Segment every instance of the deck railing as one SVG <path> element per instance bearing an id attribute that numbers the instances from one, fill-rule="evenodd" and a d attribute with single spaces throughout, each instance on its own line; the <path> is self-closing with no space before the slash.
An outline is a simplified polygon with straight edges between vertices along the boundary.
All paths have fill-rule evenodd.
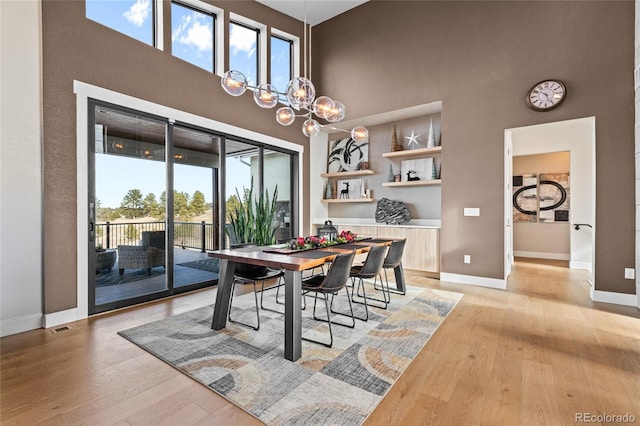
<path id="1" fill-rule="evenodd" d="M 95 245 L 105 248 L 117 248 L 118 245 L 135 245 L 139 243 L 143 231 L 160 231 L 165 230 L 165 222 L 124 222 L 112 223 L 108 221 L 105 223 L 100 223 L 96 224 L 96 230 Z M 202 252 L 215 250 L 217 245 L 216 231 L 213 223 L 199 222 L 174 222 L 174 246 L 184 248 L 189 248 L 198 249 Z"/>

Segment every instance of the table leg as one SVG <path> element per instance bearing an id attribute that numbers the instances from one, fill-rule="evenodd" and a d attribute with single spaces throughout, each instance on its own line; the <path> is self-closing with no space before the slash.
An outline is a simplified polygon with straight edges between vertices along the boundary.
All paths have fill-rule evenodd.
<path id="1" fill-rule="evenodd" d="M 235 263 L 227 260 L 221 260 L 219 270 L 220 274 L 219 276 L 217 294 L 215 302 L 212 324 L 211 329 L 218 330 L 225 328 L 226 324 L 229 307 L 232 285 L 234 277 Z"/>
<path id="2" fill-rule="evenodd" d="M 302 341 L 301 336 L 302 328 L 301 324 L 302 320 L 301 309 L 301 295 L 302 271 L 293 271 L 285 270 L 285 325 L 284 336 L 285 340 L 284 353 L 285 359 L 292 361 L 298 360 L 301 356 L 301 349 Z"/>
<path id="3" fill-rule="evenodd" d="M 403 268 L 401 263 L 396 267 L 395 266 L 394 271 L 396 286 L 396 288 L 399 293 L 405 294 L 406 292 L 405 278 Z"/>

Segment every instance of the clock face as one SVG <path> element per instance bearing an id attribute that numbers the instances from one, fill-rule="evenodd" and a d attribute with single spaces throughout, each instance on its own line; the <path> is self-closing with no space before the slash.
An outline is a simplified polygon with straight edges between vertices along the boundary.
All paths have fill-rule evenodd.
<path id="1" fill-rule="evenodd" d="M 566 88 L 562 82 L 555 80 L 545 80 L 536 84 L 530 89 L 526 100 L 528 105 L 533 109 L 539 111 L 545 111 L 550 110 L 556 107 L 565 99 L 566 93 Z"/>

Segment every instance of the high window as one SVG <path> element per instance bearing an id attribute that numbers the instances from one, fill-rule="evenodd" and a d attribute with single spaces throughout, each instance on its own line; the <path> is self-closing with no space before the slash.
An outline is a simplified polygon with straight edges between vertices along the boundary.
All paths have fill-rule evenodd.
<path id="1" fill-rule="evenodd" d="M 259 56 L 258 52 L 260 31 L 259 30 L 237 22 L 230 22 L 229 33 L 229 69 L 239 71 L 245 75 L 247 82 L 251 85 L 256 85 L 260 82 L 259 65 Z"/>
<path id="2" fill-rule="evenodd" d="M 285 92 L 288 83 L 291 79 L 293 74 L 293 64 L 292 60 L 293 46 L 293 41 L 277 36 L 273 35 L 271 37 L 271 57 L 270 62 L 271 68 L 270 83 L 275 86 L 279 92 Z"/>
<path id="3" fill-rule="evenodd" d="M 215 40 L 215 24 L 216 22 L 214 13 L 204 11 L 179 2 L 173 2 L 171 6 L 172 34 L 172 55 L 191 63 L 210 72 L 214 72 L 215 66 L 215 56 L 214 52 Z"/>
<path id="4" fill-rule="evenodd" d="M 117 1 L 103 0 L 86 0 L 86 17 L 97 22 L 152 46 L 154 45 L 154 0 L 121 0 Z"/>

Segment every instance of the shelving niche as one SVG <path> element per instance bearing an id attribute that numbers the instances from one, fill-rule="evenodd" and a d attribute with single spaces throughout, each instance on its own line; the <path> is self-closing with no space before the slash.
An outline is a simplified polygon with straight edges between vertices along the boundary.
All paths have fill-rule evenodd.
<path id="1" fill-rule="evenodd" d="M 433 157 L 440 154 L 442 150 L 442 146 L 435 146 L 437 147 L 421 148 L 383 153 L 382 156 L 390 160 L 403 160 L 429 157 Z M 407 187 L 420 186 L 441 185 L 441 179 L 434 179 L 432 180 L 406 181 L 398 182 L 387 182 L 381 183 L 385 187 Z"/>

